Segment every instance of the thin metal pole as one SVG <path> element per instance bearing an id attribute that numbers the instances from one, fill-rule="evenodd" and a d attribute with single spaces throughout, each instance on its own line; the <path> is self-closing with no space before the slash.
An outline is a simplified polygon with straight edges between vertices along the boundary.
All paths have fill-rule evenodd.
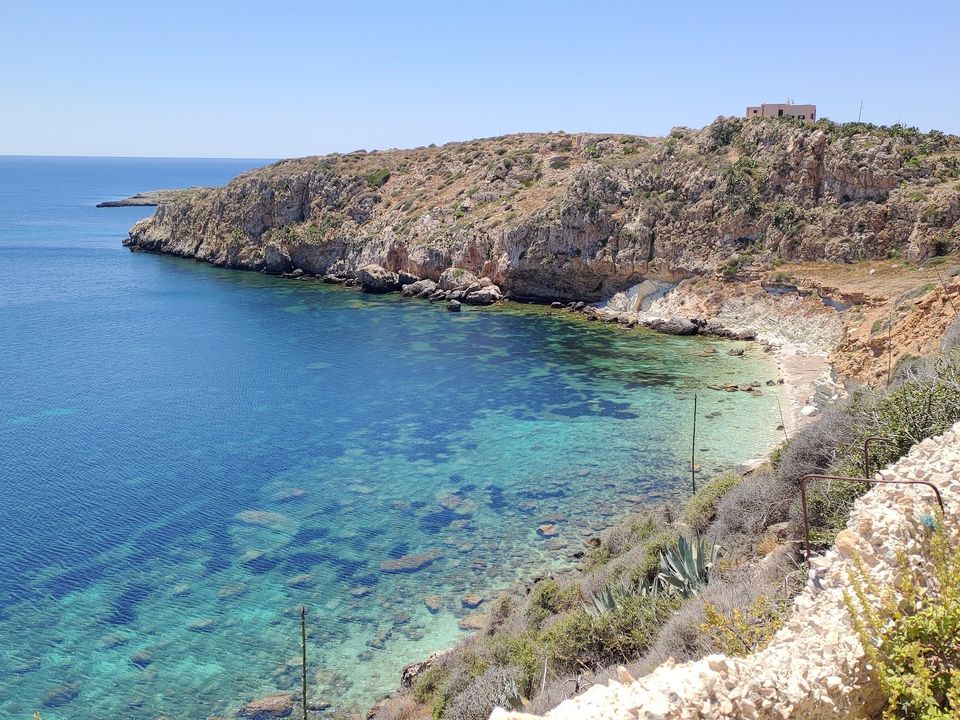
<path id="1" fill-rule="evenodd" d="M 694 394 L 693 417 L 692 442 L 691 445 L 691 479 L 693 492 L 696 493 L 697 489 L 696 476 L 695 453 L 696 437 L 697 402 L 697 393 Z"/>
<path id="2" fill-rule="evenodd" d="M 785 440 L 787 443 L 789 440 L 787 432 L 781 403 L 778 396 L 775 392 L 774 396 L 778 406 L 779 413 L 781 420 L 781 425 L 783 429 Z"/>
<path id="3" fill-rule="evenodd" d="M 889 385 L 891 381 L 892 365 L 892 310 L 889 315 L 888 322 L 887 344 L 888 346 L 888 365 L 887 380 L 886 384 Z"/>
<path id="4" fill-rule="evenodd" d="M 306 611 L 304 605 L 301 608 L 301 629 L 302 651 L 302 693 L 303 715 L 303 720 L 308 720 L 307 691 L 307 656 L 306 633 L 306 628 L 305 619 Z"/>
<path id="5" fill-rule="evenodd" d="M 934 269 L 937 275 L 945 295 L 945 297 L 950 304 L 955 314 L 958 312 L 952 298 L 950 297 L 949 292 L 937 267 L 934 265 Z"/>

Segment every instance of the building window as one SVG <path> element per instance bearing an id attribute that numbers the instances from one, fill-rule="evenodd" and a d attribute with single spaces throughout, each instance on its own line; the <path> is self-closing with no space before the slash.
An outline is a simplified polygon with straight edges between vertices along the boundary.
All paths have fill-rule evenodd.
<path id="1" fill-rule="evenodd" d="M 783 116 L 784 114 L 784 113 L 783 109 L 779 109 L 778 112 L 778 116 Z"/>
<path id="2" fill-rule="evenodd" d="M 805 115 L 799 115 L 798 118 L 802 120 L 804 120 L 806 119 Z"/>

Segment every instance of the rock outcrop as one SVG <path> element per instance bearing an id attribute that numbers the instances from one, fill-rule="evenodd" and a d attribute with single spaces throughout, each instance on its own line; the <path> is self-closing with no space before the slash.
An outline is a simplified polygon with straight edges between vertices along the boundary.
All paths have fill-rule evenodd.
<path id="1" fill-rule="evenodd" d="M 851 571 L 860 560 L 878 587 L 895 587 L 895 579 L 901 570 L 898 552 L 918 568 L 936 501 L 929 487 L 914 485 L 878 485 L 858 500 L 832 551 L 811 561 L 812 575 L 805 591 L 795 599 L 792 616 L 764 650 L 744 658 L 712 655 L 697 661 L 679 664 L 669 661 L 638 680 L 621 670 L 619 680 L 592 687 L 581 695 L 560 704 L 545 716 L 546 720 L 658 720 L 665 718 L 710 718 L 716 720 L 832 720 L 840 717 L 877 717 L 885 701 L 870 669 L 844 599 Z M 942 492 L 946 510 L 943 531 L 954 532 L 960 513 L 960 423 L 941 436 L 918 443 L 907 456 L 878 474 L 884 480 L 933 481 Z M 534 720 L 535 716 L 496 710 L 491 720 Z"/>
<path id="2" fill-rule="evenodd" d="M 364 292 L 377 293 L 383 293 L 392 292 L 400 289 L 401 285 L 399 275 L 386 269 L 379 265 L 373 264 L 368 264 L 359 268 L 356 272 L 356 278 Z"/>
<path id="3" fill-rule="evenodd" d="M 849 261 L 898 253 L 920 258 L 960 246 L 960 138 L 906 129 L 722 117 L 701 131 L 677 127 L 666 139 L 611 135 L 526 134 L 409 150 L 353 153 L 282 161 L 241 175 L 224 188 L 187 190 L 163 200 L 152 217 L 135 224 L 126 243 L 132 249 L 175 254 L 225 266 L 282 274 L 296 271 L 346 280 L 371 263 L 393 273 L 438 281 L 452 267 L 472 281 L 486 277 L 511 297 L 597 301 L 649 278 L 669 281 L 718 272 L 731 276 L 778 259 Z M 493 293 L 466 285 L 461 302 L 487 303 Z"/>

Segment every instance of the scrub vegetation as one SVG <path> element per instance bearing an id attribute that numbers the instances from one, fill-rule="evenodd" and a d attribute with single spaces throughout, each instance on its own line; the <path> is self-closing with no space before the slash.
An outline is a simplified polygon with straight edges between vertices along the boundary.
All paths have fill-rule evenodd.
<path id="1" fill-rule="evenodd" d="M 703 485 L 680 512 L 665 506 L 629 515 L 592 546 L 578 570 L 511 589 L 496 600 L 485 627 L 439 658 L 417 679 L 412 689 L 386 701 L 378 711 L 378 718 L 485 718 L 496 705 L 540 714 L 594 684 L 606 682 L 621 664 L 637 678 L 671 657 L 680 662 L 717 652 L 743 656 L 764 647 L 783 622 L 791 598 L 804 584 L 798 479 L 813 472 L 861 477 L 863 438 L 880 434 L 893 442 L 876 448 L 873 471 L 897 459 L 919 440 L 941 433 L 960 419 L 960 323 L 954 321 L 938 357 L 902 364 L 888 388 L 858 388 L 845 403 L 831 408 L 775 451 L 766 465 L 745 476 L 723 475 Z M 938 611 L 932 608 L 918 612 L 893 631 L 874 615 L 863 615 L 861 632 L 871 634 L 892 707 L 901 708 L 916 688 L 917 658 L 945 639 Z M 812 539 L 815 549 L 827 548 L 845 524 L 852 503 L 868 486 L 815 484 L 809 491 Z M 947 676 L 924 674 L 918 703 L 956 703 L 956 664 Z M 947 583 L 956 578 L 957 557 L 933 554 L 937 570 Z M 950 715 L 904 714 L 897 708 L 888 717 L 941 718 Z M 861 595 L 855 582 L 852 603 Z"/>

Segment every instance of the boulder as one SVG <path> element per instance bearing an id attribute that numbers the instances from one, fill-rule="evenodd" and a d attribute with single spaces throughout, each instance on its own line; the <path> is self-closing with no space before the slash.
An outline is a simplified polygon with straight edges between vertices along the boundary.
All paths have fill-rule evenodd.
<path id="1" fill-rule="evenodd" d="M 422 280 L 418 280 L 412 283 L 407 284 L 402 287 L 402 295 L 409 297 L 429 297 L 435 293 L 437 289 L 437 284 L 433 280 L 426 279 Z"/>
<path id="2" fill-rule="evenodd" d="M 371 264 L 363 266 L 356 271 L 356 277 L 362 290 L 369 293 L 385 293 L 394 291 L 400 289 L 400 281 L 398 275 L 386 269 L 379 265 Z"/>
<path id="3" fill-rule="evenodd" d="M 294 700 L 292 695 L 279 693 L 255 700 L 247 704 L 237 712 L 237 717 L 249 720 L 270 720 L 287 717 L 292 713 L 294 706 Z"/>
<path id="4" fill-rule="evenodd" d="M 644 325 L 649 328 L 666 334 L 679 335 L 692 335 L 697 333 L 699 329 L 696 324 L 687 319 L 681 318 L 652 318 L 644 321 Z"/>
<path id="5" fill-rule="evenodd" d="M 446 291 L 463 290 L 478 282 L 479 284 L 479 279 L 475 274 L 468 270 L 461 268 L 448 268 L 440 275 L 439 282 L 440 288 Z"/>
<path id="6" fill-rule="evenodd" d="M 454 312 L 461 312 L 461 303 L 457 300 L 453 299 L 448 302 L 446 307 L 447 311 Z"/>
<path id="7" fill-rule="evenodd" d="M 398 281 L 401 286 L 402 287 L 413 284 L 419 281 L 420 277 L 407 272 L 401 270 L 398 274 Z"/>
<path id="8" fill-rule="evenodd" d="M 489 305 L 502 299 L 502 295 L 498 287 L 494 285 L 490 285 L 467 293 L 463 298 L 463 302 L 473 305 Z"/>

